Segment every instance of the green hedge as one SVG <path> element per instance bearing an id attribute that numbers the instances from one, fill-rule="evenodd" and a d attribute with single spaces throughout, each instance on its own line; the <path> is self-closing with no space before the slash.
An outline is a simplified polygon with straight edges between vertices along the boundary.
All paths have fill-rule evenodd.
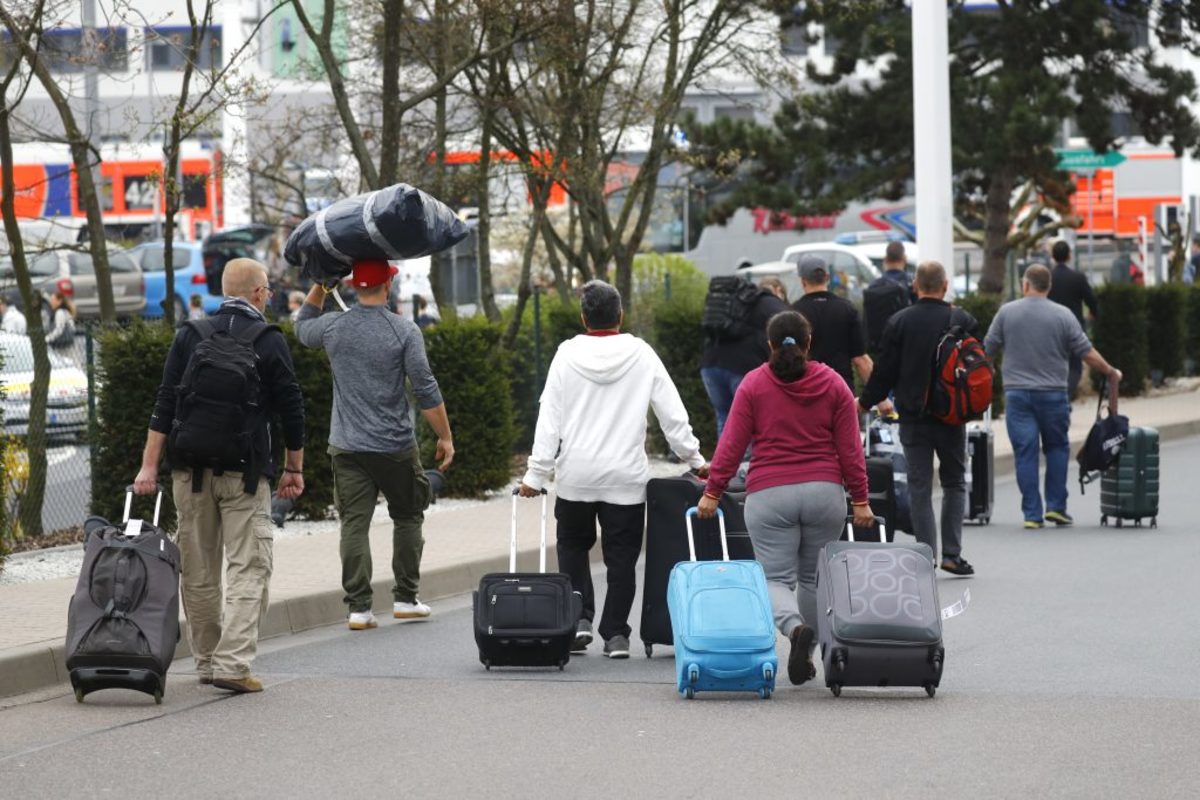
<path id="1" fill-rule="evenodd" d="M 699 365 L 703 342 L 700 325 L 703 307 L 694 303 L 671 302 L 663 304 L 655 310 L 655 325 L 651 342 L 679 391 L 687 411 L 693 431 L 699 440 L 702 452 L 707 459 L 712 457 L 717 443 L 715 414 L 700 376 Z M 651 451 L 665 455 L 669 449 L 659 426 L 655 423 L 648 429 Z"/>
<path id="2" fill-rule="evenodd" d="M 327 451 L 332 402 L 332 375 L 325 350 L 303 347 L 296 338 L 291 323 L 281 324 L 290 349 L 297 378 L 304 400 L 305 414 L 304 469 L 305 491 L 295 502 L 292 513 L 311 520 L 322 520 L 332 517 L 333 485 L 331 463 Z M 284 442 L 278 418 L 273 421 L 272 441 L 276 444 L 275 463 L 282 467 L 284 456 Z"/>
<path id="3" fill-rule="evenodd" d="M 1193 373 L 1200 369 L 1200 285 L 1194 285 L 1187 288 L 1186 332 L 1187 336 L 1186 356 L 1190 359 Z"/>
<path id="4" fill-rule="evenodd" d="M 456 496 L 478 496 L 489 490 L 507 485 L 512 476 L 512 454 L 516 436 L 509 373 L 509 360 L 500 348 L 502 328 L 479 317 L 442 321 L 425 331 L 426 345 L 429 361 L 444 398 L 454 438 L 456 451 L 453 462 L 446 474 L 446 494 Z M 437 467 L 434 457 L 436 437 L 422 418 L 419 423 L 422 461 L 426 468 Z"/>
<path id="5" fill-rule="evenodd" d="M 1124 376 L 1120 388 L 1121 396 L 1136 396 L 1144 393 L 1148 372 L 1149 354 L 1147 304 L 1147 289 L 1133 284 L 1108 284 L 1097 290 L 1100 313 L 1093 329 L 1093 344 L 1109 363 L 1120 369 Z M 1099 391 L 1102 380 L 1098 373 L 1092 372 L 1093 386 Z"/>
<path id="6" fill-rule="evenodd" d="M 5 561 L 11 550 L 10 541 L 11 533 L 8 522 L 7 514 L 8 502 L 7 491 L 8 485 L 7 462 L 9 436 L 2 434 L 4 421 L 3 406 L 0 402 L 0 573 L 3 572 Z M 0 382 L 0 401 L 5 395 L 4 384 Z M 3 352 L 0 350 L 0 369 L 4 366 Z"/>
<path id="7" fill-rule="evenodd" d="M 1180 284 L 1167 283 L 1155 286 L 1146 290 L 1146 307 L 1148 326 L 1146 336 L 1153 346 L 1148 348 L 1149 369 L 1161 371 L 1163 377 L 1177 377 L 1183 374 L 1187 343 L 1187 308 L 1188 288 Z"/>
<path id="8" fill-rule="evenodd" d="M 531 448 L 537 419 L 539 393 L 550 363 L 560 343 L 584 331 L 581 321 L 578 303 L 563 304 L 555 293 L 539 297 L 541 351 L 540 382 L 538 376 L 537 350 L 535 346 L 534 305 L 532 300 L 525 306 L 519 333 L 506 357 L 510 370 L 511 392 L 515 431 L 514 449 L 525 453 Z M 506 310 L 501 322 L 503 329 L 507 327 L 514 311 L 510 308 Z"/>
<path id="9" fill-rule="evenodd" d="M 98 329 L 97 377 L 96 382 L 98 431 L 93 447 L 91 513 L 115 521 L 121 519 L 126 488 L 134 479 L 139 470 L 149 422 L 167 354 L 175 332 L 163 322 L 137 322 L 126 328 Z M 175 528 L 176 514 L 171 494 L 169 473 L 164 468 L 159 481 L 166 487 L 159 524 L 170 531 Z M 149 518 L 153 507 L 147 502 L 146 506 L 133 512 Z"/>
<path id="10" fill-rule="evenodd" d="M 974 317 L 978 323 L 979 341 L 983 341 L 1003 301 L 1002 295 L 986 294 L 971 294 L 956 299 L 955 303 Z M 997 418 L 1003 415 L 1005 406 L 1002 372 L 1003 353 L 995 361 L 996 370 L 993 385 L 992 415 Z"/>

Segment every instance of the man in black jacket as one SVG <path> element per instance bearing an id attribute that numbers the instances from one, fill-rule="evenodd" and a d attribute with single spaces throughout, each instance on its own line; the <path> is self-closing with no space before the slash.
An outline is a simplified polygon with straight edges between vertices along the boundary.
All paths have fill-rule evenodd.
<path id="1" fill-rule="evenodd" d="M 939 262 L 927 261 L 918 266 L 915 285 L 919 301 L 891 316 L 883 331 L 879 356 L 858 404 L 864 410 L 880 403 L 894 390 L 894 406 L 900 417 L 900 437 L 908 464 L 908 481 L 912 520 L 916 539 L 929 545 L 936 557 L 938 550 L 937 524 L 932 505 L 933 461 L 936 452 L 943 495 L 941 514 L 942 569 L 959 576 L 973 575 L 974 569 L 962 556 L 962 527 L 966 502 L 966 454 L 965 425 L 947 425 L 927 413 L 926 400 L 935 369 L 934 360 L 938 342 L 948 329 L 955 325 L 976 336 L 977 323 L 970 314 L 944 301 L 948 286 L 945 270 Z"/>
<path id="2" fill-rule="evenodd" d="M 266 327 L 263 313 L 271 295 L 265 266 L 247 258 L 228 261 L 221 277 L 226 300 L 211 318 L 181 326 L 169 351 L 150 424 L 141 468 L 133 484 L 137 494 L 155 493 L 159 463 L 169 445 L 173 495 L 178 512 L 177 542 L 181 552 L 182 593 L 190 644 L 200 682 L 238 693 L 262 691 L 262 683 L 250 673 L 256 652 L 259 624 L 267 609 L 272 560 L 269 480 L 275 476 L 268 423 L 272 411 L 280 415 L 287 458 L 277 491 L 281 498 L 296 499 L 303 491 L 304 407 L 287 343 L 279 329 Z M 219 337 L 233 356 L 244 355 L 243 345 L 230 342 L 225 333 L 252 347 L 259 391 L 257 406 L 248 413 L 244 395 L 195 399 L 217 385 L 212 381 L 190 387 L 189 365 L 198 370 L 200 342 L 211 353 Z M 248 439 L 238 455 L 200 457 L 182 447 L 180 432 L 188 426 L 192 442 L 235 443 L 239 438 L 232 429 L 205 431 L 205 422 L 242 420 Z M 203 406 L 221 410 L 213 417 L 197 410 Z M 222 600 L 222 561 L 226 561 L 224 606 Z M 182 389 L 192 396 L 178 397 Z"/>
<path id="3" fill-rule="evenodd" d="M 1068 308 L 1076 318 L 1085 332 L 1083 307 L 1085 303 L 1094 320 L 1098 315 L 1098 301 L 1086 275 L 1070 266 L 1071 248 L 1065 241 L 1058 241 L 1053 245 L 1052 256 L 1055 263 L 1051 273 L 1051 287 L 1048 297 L 1051 301 Z M 1075 398 L 1082 373 L 1082 360 L 1072 355 L 1069 360 L 1068 379 L 1068 392 L 1071 399 Z"/>
<path id="4" fill-rule="evenodd" d="M 766 362 L 769 356 L 766 329 L 767 322 L 774 314 L 790 310 L 788 304 L 766 288 L 760 287 L 751 310 L 738 336 L 730 338 L 708 337 L 702 350 L 700 372 L 707 393 L 715 411 L 718 439 L 723 428 L 738 387 L 745 374 Z"/>

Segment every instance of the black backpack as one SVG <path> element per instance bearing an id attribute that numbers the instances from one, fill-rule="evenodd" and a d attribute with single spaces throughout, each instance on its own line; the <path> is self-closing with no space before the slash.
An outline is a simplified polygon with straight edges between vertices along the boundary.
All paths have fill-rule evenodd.
<path id="1" fill-rule="evenodd" d="M 199 479 L 204 468 L 243 471 L 249 493 L 257 486 L 258 472 L 254 456 L 254 437 L 263 420 L 262 387 L 254 344 L 261 335 L 279 328 L 256 320 L 238 333 L 220 325 L 217 319 L 186 322 L 202 337 L 194 349 L 177 390 L 177 404 L 170 440 L 172 464 L 194 468 L 194 489 L 198 490 Z"/>
<path id="2" fill-rule="evenodd" d="M 1106 392 L 1100 391 L 1095 422 L 1085 442 L 1078 452 L 1076 458 L 1079 465 L 1079 477 L 1081 493 L 1083 493 L 1085 485 L 1093 480 L 1115 463 L 1118 459 L 1129 432 L 1129 421 L 1127 417 L 1117 413 L 1116 390 L 1115 385 L 1110 385 L 1108 415 L 1101 417 Z"/>
<path id="3" fill-rule="evenodd" d="M 885 276 L 881 276 L 873 281 L 863 292 L 863 310 L 868 352 L 877 353 L 881 344 L 882 334 L 888 320 L 897 312 L 911 305 L 911 296 L 907 287 Z"/>
<path id="4" fill-rule="evenodd" d="M 760 294 L 764 291 L 742 276 L 714 276 L 710 281 L 701 322 L 702 329 L 710 340 L 723 341 L 740 339 L 754 332 L 749 318 Z"/>

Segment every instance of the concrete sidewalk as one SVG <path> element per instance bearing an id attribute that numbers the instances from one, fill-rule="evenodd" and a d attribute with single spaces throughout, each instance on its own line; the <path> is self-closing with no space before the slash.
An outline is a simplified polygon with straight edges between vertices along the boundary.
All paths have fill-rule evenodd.
<path id="1" fill-rule="evenodd" d="M 74 589 L 75 578 L 39 581 L 0 587 L 0 698 L 67 681 L 63 657 L 67 603 Z M 421 590 L 422 599 L 432 600 L 473 590 L 484 573 L 507 570 L 510 498 L 502 497 L 466 507 L 437 511 L 426 518 Z M 270 608 L 261 636 L 270 638 L 343 621 L 346 613 L 339 584 L 338 536 L 333 532 L 276 541 Z M 1120 410 L 1136 425 L 1158 427 L 1164 441 L 1200 434 L 1200 391 L 1121 401 Z M 374 524 L 371 535 L 374 562 L 376 611 L 388 611 L 391 603 L 390 551 L 391 525 L 385 521 Z M 519 568 L 537 570 L 538 502 L 521 502 Z M 1077 403 L 1072 416 L 1071 438 L 1074 449 L 1084 440 L 1094 418 L 1095 398 Z M 1012 473 L 1012 449 L 1001 421 L 996 427 L 996 475 Z M 552 504 L 549 523 L 549 568 L 554 569 Z M 187 655 L 187 643 L 183 641 L 177 654 Z"/>

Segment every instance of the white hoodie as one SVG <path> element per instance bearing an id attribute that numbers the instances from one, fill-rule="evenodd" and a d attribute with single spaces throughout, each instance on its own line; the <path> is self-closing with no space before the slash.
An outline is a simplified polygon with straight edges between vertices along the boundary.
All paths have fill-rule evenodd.
<path id="1" fill-rule="evenodd" d="M 583 334 L 561 344 L 550 366 L 542 396 L 532 452 L 523 482 L 532 488 L 541 489 L 556 475 L 556 495 L 572 501 L 634 505 L 645 502 L 648 465 L 645 447 L 648 408 L 652 408 L 672 450 L 694 469 L 705 464 L 680 396 L 660 358 L 646 342 L 630 334 L 596 336 Z"/>

